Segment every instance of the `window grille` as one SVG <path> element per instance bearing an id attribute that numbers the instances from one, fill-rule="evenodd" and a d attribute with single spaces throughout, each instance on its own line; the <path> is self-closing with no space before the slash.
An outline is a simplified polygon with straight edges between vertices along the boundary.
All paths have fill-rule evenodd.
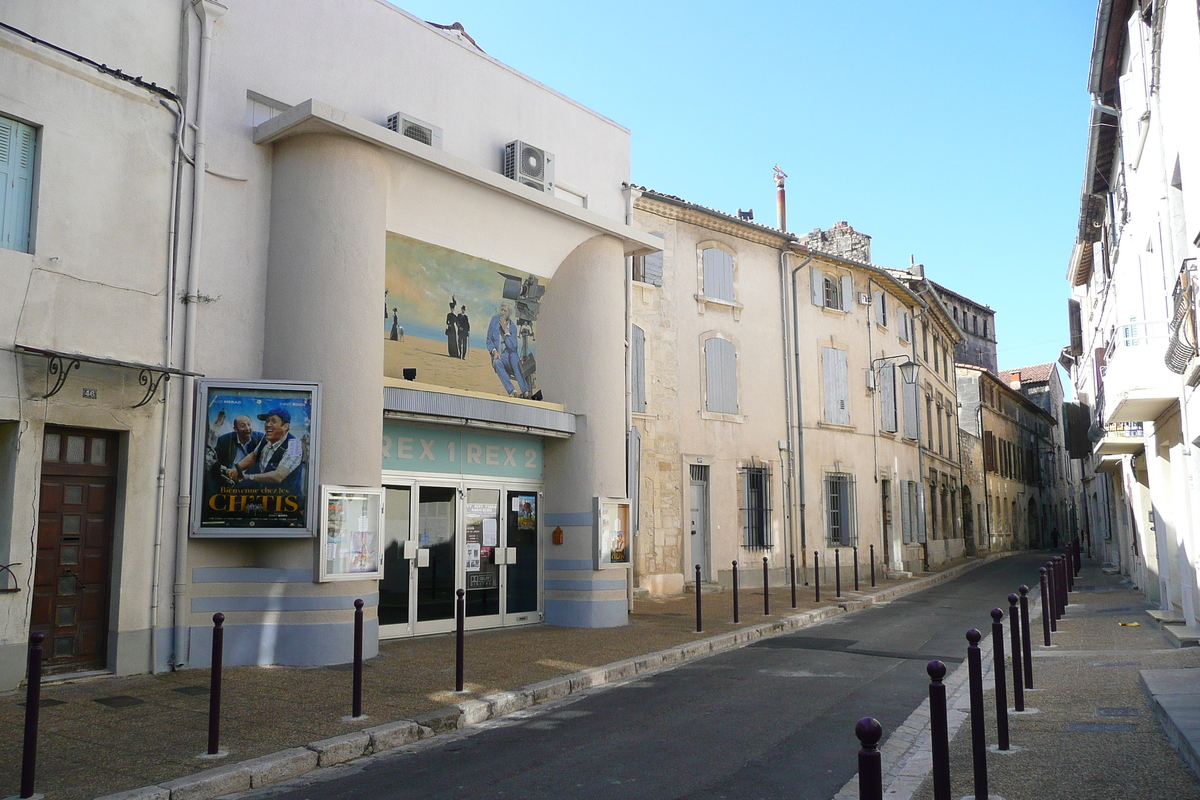
<path id="1" fill-rule="evenodd" d="M 771 546 L 770 471 L 766 466 L 761 467 L 746 467 L 741 471 L 742 495 L 741 511 L 743 534 L 743 545 L 748 548 L 763 549 Z"/>
<path id="2" fill-rule="evenodd" d="M 841 473 L 830 473 L 825 476 L 825 491 L 828 545 L 849 547 L 857 545 L 855 480 L 853 475 Z"/>

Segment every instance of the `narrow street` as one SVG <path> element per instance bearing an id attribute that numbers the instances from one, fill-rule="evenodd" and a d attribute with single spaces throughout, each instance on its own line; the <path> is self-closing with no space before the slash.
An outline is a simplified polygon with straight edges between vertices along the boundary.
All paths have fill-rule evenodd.
<path id="1" fill-rule="evenodd" d="M 926 696 L 926 662 L 939 657 L 953 669 L 965 656 L 964 632 L 972 626 L 987 631 L 988 613 L 1022 582 L 1033 583 L 1045 553 L 1029 553 L 999 560 L 946 583 L 878 607 L 612 687 L 592 691 L 353 766 L 321 770 L 295 782 L 250 793 L 246 797 L 300 798 L 612 798 L 831 798 L 854 773 L 857 744 L 852 731 L 855 720 L 868 715 L 878 717 L 887 733 L 899 725 Z"/>

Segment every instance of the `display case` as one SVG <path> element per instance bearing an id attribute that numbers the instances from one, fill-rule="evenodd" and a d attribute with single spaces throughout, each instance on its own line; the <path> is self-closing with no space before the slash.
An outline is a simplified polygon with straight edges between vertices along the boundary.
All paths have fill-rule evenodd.
<path id="1" fill-rule="evenodd" d="M 380 488 L 351 487 L 323 485 L 321 489 L 321 510 L 319 544 L 316 556 L 318 582 L 346 580 L 380 579 L 382 575 L 382 543 L 384 508 L 384 490 Z"/>
<path id="2" fill-rule="evenodd" d="M 593 504 L 593 560 L 595 569 L 625 569 L 632 567 L 632 541 L 630 523 L 630 500 L 626 498 L 596 497 Z"/>

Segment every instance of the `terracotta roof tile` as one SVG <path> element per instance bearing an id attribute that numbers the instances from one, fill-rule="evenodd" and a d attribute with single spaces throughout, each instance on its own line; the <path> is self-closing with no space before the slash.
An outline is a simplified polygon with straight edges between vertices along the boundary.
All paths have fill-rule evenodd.
<path id="1" fill-rule="evenodd" d="M 999 371 L 998 376 L 1003 382 L 1010 383 L 1014 374 L 1019 373 L 1022 383 L 1037 383 L 1049 381 L 1055 369 L 1055 363 L 1042 364 Z"/>

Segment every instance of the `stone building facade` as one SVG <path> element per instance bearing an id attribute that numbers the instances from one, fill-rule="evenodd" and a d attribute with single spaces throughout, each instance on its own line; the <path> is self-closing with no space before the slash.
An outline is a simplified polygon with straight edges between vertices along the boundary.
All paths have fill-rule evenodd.
<path id="1" fill-rule="evenodd" d="M 934 282 L 933 285 L 940 298 L 964 334 L 963 340 L 955 347 L 955 358 L 958 363 L 970 364 L 981 367 L 994 373 L 998 370 L 997 351 L 997 337 L 995 327 L 995 312 L 989 306 L 979 303 L 949 289 L 941 284 Z"/>

